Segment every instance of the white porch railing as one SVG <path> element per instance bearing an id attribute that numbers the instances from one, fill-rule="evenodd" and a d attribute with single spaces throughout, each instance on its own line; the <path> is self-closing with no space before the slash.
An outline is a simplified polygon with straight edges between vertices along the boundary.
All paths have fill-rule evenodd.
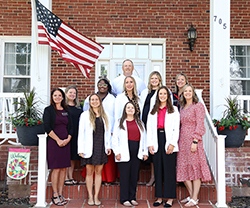
<path id="1" fill-rule="evenodd" d="M 208 111 L 202 98 L 202 90 L 195 90 L 200 102 L 204 104 L 206 113 L 205 120 L 205 124 L 206 132 L 203 138 L 204 147 L 206 155 L 214 180 L 217 191 L 217 202 L 216 206 L 219 207 L 227 207 L 226 202 L 225 176 L 225 137 L 227 136 L 219 135 L 218 136 L 216 129 L 213 124 L 212 120 Z"/>
<path id="2" fill-rule="evenodd" d="M 0 139 L 2 139 L 4 140 L 0 141 L 0 145 L 9 140 L 8 142 L 11 144 L 16 145 L 20 145 L 16 132 L 14 130 L 11 119 L 11 115 L 14 113 L 18 106 L 17 105 L 13 105 L 14 102 L 20 102 L 21 98 L 25 98 L 24 97 L 23 93 L 0 93 Z M 8 139 L 15 139 L 16 141 L 14 142 Z"/>

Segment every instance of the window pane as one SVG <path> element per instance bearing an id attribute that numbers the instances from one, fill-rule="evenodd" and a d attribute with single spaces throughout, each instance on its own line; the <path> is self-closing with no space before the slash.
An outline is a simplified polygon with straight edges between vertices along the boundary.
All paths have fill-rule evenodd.
<path id="1" fill-rule="evenodd" d="M 233 78 L 245 78 L 246 76 L 246 69 L 244 68 L 236 67 L 232 67 L 231 65 L 230 70 L 230 77 Z"/>
<path id="2" fill-rule="evenodd" d="M 15 53 L 15 44 L 13 43 L 6 43 L 5 46 L 5 53 Z"/>
<path id="3" fill-rule="evenodd" d="M 16 43 L 16 52 L 19 53 L 27 53 L 28 52 L 28 48 L 26 43 Z"/>
<path id="4" fill-rule="evenodd" d="M 121 44 L 114 44 L 113 47 L 113 58 L 123 58 L 123 45 Z"/>
<path id="5" fill-rule="evenodd" d="M 100 56 L 99 55 L 99 59 L 104 58 L 110 58 L 110 45 L 108 44 L 101 44 L 104 48 Z"/>
<path id="6" fill-rule="evenodd" d="M 115 66 L 116 72 L 116 76 L 115 77 L 119 76 L 119 75 L 123 74 L 122 65 L 123 64 L 116 64 Z"/>
<path id="7" fill-rule="evenodd" d="M 126 45 L 125 46 L 125 58 L 127 59 L 131 58 L 135 58 L 136 56 L 136 45 L 134 45 L 130 44 L 132 45 L 128 44 Z"/>
<path id="8" fill-rule="evenodd" d="M 28 54 L 27 57 L 28 57 L 28 61 L 27 64 L 31 64 L 31 60 L 30 62 L 31 58 L 31 54 Z"/>
<path id="9" fill-rule="evenodd" d="M 26 71 L 26 65 L 16 65 L 16 70 L 17 70 L 16 74 L 19 75 L 28 75 Z"/>
<path id="10" fill-rule="evenodd" d="M 236 46 L 236 55 L 246 55 L 246 47 L 244 46 Z"/>
<path id="11" fill-rule="evenodd" d="M 30 89 L 30 79 L 28 78 L 4 78 L 3 81 L 3 92 L 21 92 L 23 88 Z"/>
<path id="12" fill-rule="evenodd" d="M 148 58 L 148 45 L 138 45 L 138 58 Z"/>
<path id="13" fill-rule="evenodd" d="M 16 64 L 26 64 L 27 60 L 26 59 L 26 54 L 16 54 Z"/>
<path id="14" fill-rule="evenodd" d="M 144 80 L 145 71 L 146 69 L 146 65 L 144 64 L 134 64 L 134 68 L 133 75 L 135 75 L 139 77 L 143 80 Z"/>
<path id="15" fill-rule="evenodd" d="M 31 43 L 28 43 L 27 46 L 27 53 L 31 53 Z"/>
<path id="16" fill-rule="evenodd" d="M 106 75 L 107 76 L 108 65 L 106 64 L 101 64 L 101 76 L 105 76 Z"/>
<path id="17" fill-rule="evenodd" d="M 163 57 L 163 52 L 162 47 L 163 49 L 162 45 L 152 45 L 152 59 L 162 59 Z"/>
<path id="18" fill-rule="evenodd" d="M 10 64 L 15 64 L 15 55 L 13 54 L 5 54 L 5 65 Z"/>
<path id="19" fill-rule="evenodd" d="M 241 66 L 245 67 L 246 65 L 246 57 L 236 57 L 236 60 L 235 60 L 239 66 Z"/>
<path id="20" fill-rule="evenodd" d="M 15 65 L 6 65 L 4 71 L 4 75 L 16 75 Z"/>
<path id="21" fill-rule="evenodd" d="M 234 46 L 230 46 L 230 56 L 233 56 L 234 54 Z"/>

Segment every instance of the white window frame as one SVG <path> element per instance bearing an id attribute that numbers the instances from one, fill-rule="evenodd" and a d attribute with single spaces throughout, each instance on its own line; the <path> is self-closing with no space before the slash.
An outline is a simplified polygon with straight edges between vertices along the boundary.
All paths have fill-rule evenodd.
<path id="1" fill-rule="evenodd" d="M 96 37 L 96 42 L 100 43 L 101 44 L 108 44 L 111 46 L 114 44 L 146 44 L 150 46 L 152 45 L 156 45 L 158 44 L 163 46 L 162 53 L 163 56 L 162 59 L 151 59 L 151 47 L 149 47 L 149 57 L 146 59 L 140 59 L 136 58 L 135 60 L 139 60 L 143 61 L 144 60 L 147 66 L 147 68 L 144 77 L 145 84 L 147 85 L 148 81 L 147 79 L 150 73 L 154 67 L 158 65 L 161 69 L 159 71 L 162 76 L 164 86 L 165 85 L 166 79 L 166 39 L 160 38 L 122 38 L 100 37 Z M 95 68 L 95 83 L 97 83 L 99 79 L 100 73 L 101 75 L 100 69 L 101 64 L 107 64 L 108 66 L 108 73 L 107 71 L 108 76 L 107 76 L 109 80 L 111 80 L 116 77 L 114 77 L 115 72 L 113 72 L 109 69 L 111 68 L 113 63 L 119 60 L 123 60 L 121 62 L 126 59 L 124 50 L 124 57 L 122 58 L 112 58 L 112 47 L 110 47 L 110 57 L 108 58 L 100 58 L 96 61 Z M 139 63 L 141 62 L 136 61 L 133 63 Z M 134 58 L 130 60 L 134 61 Z M 97 88 L 95 85 L 95 89 L 97 90 Z"/>
<path id="2" fill-rule="evenodd" d="M 31 36 L 0 36 L 0 77 L 1 75 L 0 84 L 0 92 L 3 92 L 3 86 L 4 68 L 4 64 L 5 56 L 4 58 L 5 52 L 5 43 L 31 43 Z M 30 75 L 28 76 L 22 76 L 22 78 L 30 78 L 30 84 L 31 82 L 32 77 L 32 73 L 30 70 Z"/>

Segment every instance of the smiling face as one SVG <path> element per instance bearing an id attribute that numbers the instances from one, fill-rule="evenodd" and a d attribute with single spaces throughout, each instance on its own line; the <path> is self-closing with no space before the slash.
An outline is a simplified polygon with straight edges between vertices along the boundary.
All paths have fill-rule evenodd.
<path id="1" fill-rule="evenodd" d="M 63 97 L 62 93 L 58 90 L 54 91 L 54 92 L 52 96 L 53 100 L 55 104 L 60 104 L 62 102 L 63 98 Z"/>
<path id="2" fill-rule="evenodd" d="M 125 79 L 125 88 L 127 92 L 132 92 L 134 88 L 134 82 L 132 78 L 128 77 Z"/>
<path id="3" fill-rule="evenodd" d="M 103 93 L 107 93 L 108 91 L 108 84 L 106 84 L 104 80 L 100 80 L 102 81 L 99 81 L 98 86 L 97 84 L 98 90 L 99 92 Z"/>
<path id="4" fill-rule="evenodd" d="M 176 82 L 176 86 L 177 85 L 179 89 L 184 87 L 187 83 L 185 77 L 182 75 L 181 75 L 177 78 Z"/>
<path id="5" fill-rule="evenodd" d="M 157 75 L 155 74 L 153 75 L 152 75 L 150 79 L 150 83 L 152 87 L 152 89 L 157 89 L 158 85 L 159 85 L 160 81 Z"/>
<path id="6" fill-rule="evenodd" d="M 168 98 L 168 94 L 166 89 L 160 89 L 158 94 L 160 102 L 162 103 L 166 103 Z"/>
<path id="7" fill-rule="evenodd" d="M 68 100 L 70 101 L 74 101 L 76 98 L 76 91 L 73 87 L 71 90 L 70 88 L 66 94 Z"/>
<path id="8" fill-rule="evenodd" d="M 193 91 L 192 87 L 188 86 L 188 88 L 187 86 L 183 93 L 183 95 L 187 102 L 188 101 L 193 99 Z"/>
<path id="9" fill-rule="evenodd" d="M 130 103 L 129 102 L 126 106 L 125 110 L 128 117 L 128 115 L 134 115 L 135 114 L 135 110 L 134 106 Z"/>
<path id="10" fill-rule="evenodd" d="M 124 62 L 122 67 L 123 73 L 125 76 L 131 76 L 133 72 L 134 67 L 133 66 L 132 62 L 128 60 Z"/>
<path id="11" fill-rule="evenodd" d="M 93 108 L 98 108 L 100 105 L 100 101 L 98 96 L 96 95 L 92 95 L 90 98 L 90 106 Z"/>

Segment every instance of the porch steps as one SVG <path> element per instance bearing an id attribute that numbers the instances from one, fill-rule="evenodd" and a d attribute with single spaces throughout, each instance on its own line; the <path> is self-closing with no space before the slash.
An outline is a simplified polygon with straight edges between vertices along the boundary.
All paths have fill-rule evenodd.
<path id="1" fill-rule="evenodd" d="M 146 186 L 146 182 L 149 181 L 150 175 L 150 170 L 149 166 L 141 165 L 140 174 L 137 189 L 137 200 L 155 200 L 155 186 L 149 187 Z M 71 186 L 64 186 L 64 197 L 71 200 L 82 200 L 87 199 L 87 192 L 86 185 L 83 178 L 80 174 L 82 169 L 77 169 L 74 173 L 74 177 L 77 181 L 81 181 L 79 185 Z M 108 186 L 104 185 L 101 186 L 101 189 L 99 194 L 99 198 L 103 200 L 119 200 L 120 191 L 119 178 L 117 181 Z M 217 194 L 215 186 L 212 180 L 207 183 L 202 183 L 199 195 L 199 200 L 204 201 L 210 201 L 217 202 Z M 187 191 L 183 183 L 177 183 L 177 199 L 182 199 L 188 196 Z M 31 187 L 31 192 L 30 201 L 35 203 L 37 195 L 37 183 L 33 183 Z M 46 196 L 46 200 L 49 201 L 52 195 L 52 189 L 50 179 L 47 186 Z"/>

